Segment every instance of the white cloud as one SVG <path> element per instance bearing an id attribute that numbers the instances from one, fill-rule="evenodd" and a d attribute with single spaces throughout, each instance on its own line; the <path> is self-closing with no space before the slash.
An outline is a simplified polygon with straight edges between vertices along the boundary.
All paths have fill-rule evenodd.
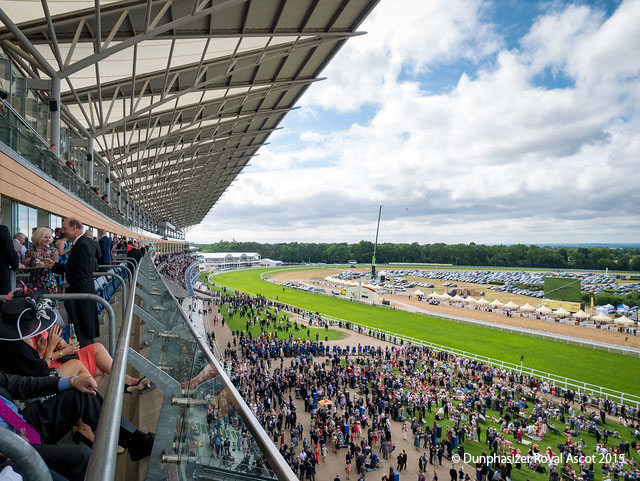
<path id="1" fill-rule="evenodd" d="M 363 27 L 370 35 L 351 40 L 326 71 L 330 79 L 314 86 L 302 100 L 316 109 L 353 110 L 365 104 L 377 104 L 376 114 L 370 121 L 335 132 L 302 131 L 293 143 L 272 142 L 253 163 L 261 169 L 249 169 L 238 180 L 206 221 L 189 233 L 195 241 L 230 239 L 274 241 L 356 241 L 373 236 L 378 204 L 384 204 L 382 241 L 457 242 L 635 242 L 640 234 L 640 195 L 636 184 L 640 165 L 640 29 L 640 0 L 625 1 L 610 18 L 587 6 L 571 6 L 540 16 L 516 48 L 507 49 L 485 18 L 483 3 L 461 0 L 452 2 L 411 2 L 410 8 L 397 8 L 396 2 L 383 2 Z M 472 76 L 462 75 L 452 90 L 434 95 L 421 89 L 419 77 L 406 76 L 407 66 L 424 72 L 461 58 L 477 61 L 496 55 Z M 537 80 L 547 69 L 570 78 L 574 85 L 559 89 L 544 89 Z M 407 27 L 407 12 L 414 12 L 410 23 Z"/>

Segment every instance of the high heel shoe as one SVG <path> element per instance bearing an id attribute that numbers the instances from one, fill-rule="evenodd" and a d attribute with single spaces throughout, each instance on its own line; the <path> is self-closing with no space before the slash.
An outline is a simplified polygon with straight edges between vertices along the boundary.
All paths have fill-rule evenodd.
<path id="1" fill-rule="evenodd" d="M 72 436 L 72 439 L 75 444 L 79 444 L 82 443 L 86 444 L 91 449 L 93 445 L 93 441 L 89 440 L 88 438 L 78 431 L 75 431 Z"/>
<path id="2" fill-rule="evenodd" d="M 147 378 L 143 376 L 138 381 L 136 384 L 129 385 L 125 383 L 124 392 L 127 394 L 131 394 L 137 392 L 140 394 L 145 394 L 157 388 L 154 384 L 147 380 Z M 140 388 L 138 389 L 134 389 L 130 390 L 129 388 Z"/>

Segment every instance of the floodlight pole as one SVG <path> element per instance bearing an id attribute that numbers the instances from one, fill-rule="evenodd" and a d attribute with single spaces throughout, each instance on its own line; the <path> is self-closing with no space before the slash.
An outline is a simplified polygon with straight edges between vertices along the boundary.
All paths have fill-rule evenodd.
<path id="1" fill-rule="evenodd" d="M 372 279 L 376 277 L 376 254 L 378 238 L 381 213 L 382 205 L 380 205 L 379 208 L 379 212 L 377 224 L 376 235 L 375 239 L 374 250 L 372 260 L 371 273 L 371 277 Z"/>

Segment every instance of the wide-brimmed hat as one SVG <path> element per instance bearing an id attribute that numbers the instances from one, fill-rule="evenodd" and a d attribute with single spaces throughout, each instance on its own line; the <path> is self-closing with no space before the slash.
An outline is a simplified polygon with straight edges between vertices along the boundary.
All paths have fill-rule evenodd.
<path id="1" fill-rule="evenodd" d="M 6 300 L 0 306 L 0 340 L 13 341 L 28 339 L 37 335 L 50 329 L 57 320 L 57 316 L 52 304 L 51 300 L 42 298 L 38 292 L 33 292 L 24 297 L 17 297 Z"/>

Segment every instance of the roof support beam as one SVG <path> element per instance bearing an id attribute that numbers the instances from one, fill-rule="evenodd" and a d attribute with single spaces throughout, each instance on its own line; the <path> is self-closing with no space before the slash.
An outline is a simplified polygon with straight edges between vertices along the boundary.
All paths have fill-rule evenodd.
<path id="1" fill-rule="evenodd" d="M 147 31 L 134 37 L 122 41 L 116 45 L 98 52 L 70 65 L 58 74 L 62 78 L 67 77 L 114 54 L 124 50 L 143 41 L 152 39 L 165 32 L 183 26 L 200 18 L 223 10 L 239 4 L 244 3 L 249 0 L 227 0 L 221 4 L 215 6 L 200 10 L 191 15 L 187 15 L 178 19 L 156 27 L 162 15 L 158 14 L 149 27 Z M 163 9 L 167 8 L 171 2 L 167 2 L 163 7 Z"/>
<path id="2" fill-rule="evenodd" d="M 57 73 L 56 71 L 15 24 L 4 11 L 4 10 L 0 8 L 0 20 L 19 41 L 26 50 L 38 63 L 38 67 L 51 77 L 56 77 Z"/>

